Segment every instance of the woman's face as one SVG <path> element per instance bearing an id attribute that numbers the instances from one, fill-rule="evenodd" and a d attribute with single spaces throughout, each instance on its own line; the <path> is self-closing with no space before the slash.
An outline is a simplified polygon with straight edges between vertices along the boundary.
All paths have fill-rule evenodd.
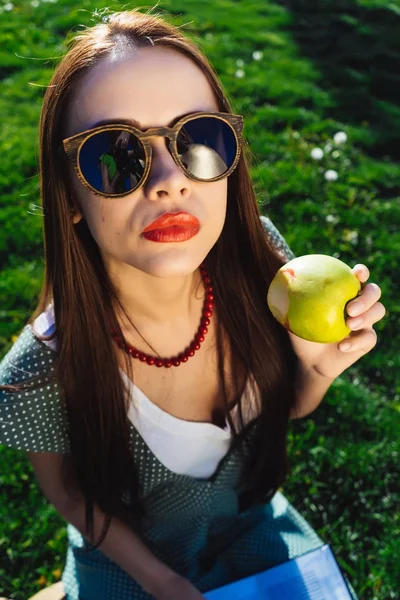
<path id="1" fill-rule="evenodd" d="M 107 268 L 115 272 L 128 265 L 157 277 L 181 276 L 195 271 L 219 238 L 224 224 L 227 198 L 227 179 L 208 183 L 194 181 L 187 178 L 174 161 L 166 145 L 167 138 L 158 137 L 151 140 L 153 159 L 148 179 L 141 188 L 121 198 L 104 198 L 96 195 L 82 185 L 71 166 L 69 170 L 78 211 L 74 217 L 74 224 L 84 218 L 102 254 Z M 106 59 L 92 68 L 81 84 L 70 106 L 65 138 L 90 128 L 102 120 L 116 118 L 133 118 L 140 124 L 139 128 L 170 126 L 179 116 L 196 111 L 218 112 L 219 108 L 209 83 L 202 71 L 188 58 L 169 48 L 155 46 L 136 50 L 114 59 Z M 142 230 L 164 212 L 177 212 L 183 210 L 197 217 L 201 226 L 197 235 L 185 241 L 161 243 L 146 239 L 141 234 Z"/>

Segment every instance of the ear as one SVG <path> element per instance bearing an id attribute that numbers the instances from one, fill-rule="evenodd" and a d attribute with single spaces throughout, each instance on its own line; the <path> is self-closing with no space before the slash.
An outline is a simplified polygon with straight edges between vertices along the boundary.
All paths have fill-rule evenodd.
<path id="1" fill-rule="evenodd" d="M 78 223 L 83 219 L 83 215 L 76 203 L 72 197 L 70 197 L 70 200 L 73 205 L 73 206 L 70 210 L 70 212 L 72 219 L 74 225 Z"/>
<path id="2" fill-rule="evenodd" d="M 72 216 L 73 223 L 74 225 L 78 223 L 83 219 L 83 215 L 82 214 L 79 210 L 75 209 L 72 212 L 73 218 Z"/>

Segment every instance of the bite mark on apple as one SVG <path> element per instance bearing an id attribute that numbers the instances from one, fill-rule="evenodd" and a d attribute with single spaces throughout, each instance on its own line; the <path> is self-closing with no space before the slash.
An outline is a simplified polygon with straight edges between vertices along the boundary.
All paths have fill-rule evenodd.
<path id="1" fill-rule="evenodd" d="M 296 276 L 294 270 L 292 268 L 288 268 L 286 269 L 285 269 L 281 272 L 288 273 L 292 278 L 296 278 Z"/>

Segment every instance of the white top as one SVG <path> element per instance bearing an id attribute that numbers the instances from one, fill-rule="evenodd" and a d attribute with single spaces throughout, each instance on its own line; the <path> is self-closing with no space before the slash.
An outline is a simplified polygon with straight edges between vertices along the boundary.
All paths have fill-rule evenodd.
<path id="1" fill-rule="evenodd" d="M 228 421 L 223 429 L 209 422 L 187 421 L 176 417 L 166 412 L 151 401 L 137 385 L 129 379 L 125 372 L 120 367 L 120 372 L 131 399 L 128 413 L 128 417 L 153 453 L 164 466 L 175 473 L 188 475 L 198 478 L 208 478 L 214 473 L 220 461 L 229 449 L 232 434 Z M 34 322 L 34 330 L 40 335 L 49 335 L 54 329 L 54 315 L 52 303 Z M 245 408 L 243 416 L 245 424 L 256 417 L 258 413 L 257 407 L 254 401 L 255 395 L 250 384 L 253 379 L 249 377 L 244 390 L 242 398 L 246 397 Z M 55 337 L 52 341 L 43 342 L 53 349 L 57 351 L 57 341 Z M 234 422 L 237 415 L 237 405 L 230 411 Z"/>

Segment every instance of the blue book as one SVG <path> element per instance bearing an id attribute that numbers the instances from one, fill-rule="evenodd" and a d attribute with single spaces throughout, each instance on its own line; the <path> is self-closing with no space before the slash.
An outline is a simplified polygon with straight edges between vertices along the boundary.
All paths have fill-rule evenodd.
<path id="1" fill-rule="evenodd" d="M 335 558 L 328 544 L 324 546 L 262 572 L 258 573 L 203 594 L 207 600 L 353 600 L 352 596 Z"/>

